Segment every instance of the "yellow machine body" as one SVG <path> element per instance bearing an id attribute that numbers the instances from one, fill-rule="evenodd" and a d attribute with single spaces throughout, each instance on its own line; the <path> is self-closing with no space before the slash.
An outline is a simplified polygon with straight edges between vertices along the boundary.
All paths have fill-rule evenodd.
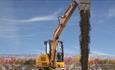
<path id="1" fill-rule="evenodd" d="M 36 59 L 36 67 L 40 68 L 38 69 L 43 69 L 41 68 L 48 70 L 46 69 L 51 68 L 51 63 L 50 62 L 52 55 L 51 57 L 51 53 L 52 49 L 51 50 L 52 45 L 50 44 L 52 44 L 52 40 L 49 40 L 44 42 L 46 50 L 46 53 L 44 54 L 39 55 Z M 64 53 L 63 48 L 63 42 L 62 41 L 58 41 L 56 52 L 55 66 L 54 68 L 59 68 L 64 69 L 64 54 L 63 51 Z"/>
<path id="2" fill-rule="evenodd" d="M 45 68 L 50 67 L 49 60 L 49 59 L 48 55 L 44 54 L 41 54 L 41 55 L 37 57 L 36 62 L 36 67 L 41 68 Z M 63 70 L 64 66 L 64 62 L 56 62 L 56 68 L 62 68 Z"/>

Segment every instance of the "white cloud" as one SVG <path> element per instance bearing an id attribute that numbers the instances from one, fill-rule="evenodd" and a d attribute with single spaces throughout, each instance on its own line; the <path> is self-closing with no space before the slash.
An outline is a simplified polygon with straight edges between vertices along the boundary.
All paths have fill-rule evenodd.
<path id="1" fill-rule="evenodd" d="M 16 29 L 14 25 L 11 25 L 4 23 L 4 25 L 0 23 L 0 38 L 12 38 L 17 36 L 16 31 Z"/>
<path id="2" fill-rule="evenodd" d="M 10 22 L 33 22 L 46 21 L 56 20 L 59 15 L 59 14 L 61 11 L 61 9 L 59 9 L 59 10 L 54 12 L 53 14 L 41 16 L 38 16 L 27 19 L 16 20 L 14 19 L 3 19 Z"/>
<path id="3" fill-rule="evenodd" d="M 109 9 L 109 11 L 108 16 L 111 17 L 115 17 L 115 7 L 113 7 Z"/>
<path id="4" fill-rule="evenodd" d="M 8 24 L 4 22 L 2 23 L 4 24 L 0 23 L 0 38 L 7 38 L 5 39 L 10 38 L 12 38 L 10 39 L 14 38 L 18 39 L 18 37 L 30 38 L 36 35 L 37 34 L 20 34 L 22 35 L 18 34 L 18 32 L 17 31 L 21 28 L 17 28 L 14 24 Z"/>
<path id="5" fill-rule="evenodd" d="M 17 29 L 16 24 L 17 26 L 16 22 L 19 23 L 25 23 L 34 22 L 45 21 L 49 21 L 59 19 L 56 17 L 58 17 L 60 12 L 61 12 L 62 9 L 60 9 L 58 10 L 53 13 L 49 15 L 44 16 L 46 15 L 43 16 L 39 16 L 33 17 L 29 19 L 20 19 L 22 20 L 18 19 L 17 20 L 15 19 L 2 18 L 0 24 L 0 38 L 17 38 L 18 40 L 19 35 L 17 33 Z M 27 38 L 32 37 L 35 36 L 33 34 L 29 35 L 27 34 L 20 37 L 29 37 Z"/>
<path id="6" fill-rule="evenodd" d="M 90 52 L 92 55 L 96 55 L 107 56 L 115 56 L 115 55 L 107 53 L 96 51 L 92 51 Z"/>

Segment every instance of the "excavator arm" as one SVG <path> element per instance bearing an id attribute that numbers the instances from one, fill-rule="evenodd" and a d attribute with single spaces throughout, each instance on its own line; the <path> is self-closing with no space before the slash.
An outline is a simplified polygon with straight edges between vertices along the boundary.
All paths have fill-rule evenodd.
<path id="1" fill-rule="evenodd" d="M 69 6 L 65 13 L 64 12 L 64 16 L 62 16 L 59 22 L 60 22 L 54 33 L 53 37 L 52 46 L 51 56 L 50 63 L 51 67 L 55 67 L 55 64 L 56 52 L 57 43 L 60 35 L 64 29 L 66 25 L 72 14 L 75 10 L 78 5 L 76 1 L 74 0 Z"/>

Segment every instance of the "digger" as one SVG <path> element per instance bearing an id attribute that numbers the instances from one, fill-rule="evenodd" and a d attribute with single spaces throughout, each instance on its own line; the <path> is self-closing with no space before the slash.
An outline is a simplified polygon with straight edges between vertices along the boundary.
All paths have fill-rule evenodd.
<path id="1" fill-rule="evenodd" d="M 69 6 L 65 12 L 63 16 L 61 16 L 59 20 L 59 24 L 55 31 L 54 30 L 53 38 L 54 39 L 50 40 L 44 42 L 46 50 L 46 53 L 44 54 L 42 54 L 36 58 L 36 67 L 37 67 L 42 70 L 42 69 L 45 70 L 50 70 L 54 69 L 59 68 L 63 70 L 64 70 L 64 55 L 63 42 L 59 40 L 59 38 L 64 29 L 67 24 L 67 23 L 75 10 L 78 6 L 77 0 L 73 0 L 71 4 Z"/>

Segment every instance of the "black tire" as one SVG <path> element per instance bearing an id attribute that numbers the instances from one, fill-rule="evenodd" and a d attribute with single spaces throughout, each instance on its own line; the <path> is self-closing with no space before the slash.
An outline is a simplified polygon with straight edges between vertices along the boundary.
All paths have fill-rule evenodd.
<path id="1" fill-rule="evenodd" d="M 44 70 L 53 70 L 49 67 L 45 67 L 47 68 L 44 68 Z"/>
<path id="2" fill-rule="evenodd" d="M 37 69 L 40 70 L 45 70 L 43 68 L 39 68 L 41 69 Z"/>

